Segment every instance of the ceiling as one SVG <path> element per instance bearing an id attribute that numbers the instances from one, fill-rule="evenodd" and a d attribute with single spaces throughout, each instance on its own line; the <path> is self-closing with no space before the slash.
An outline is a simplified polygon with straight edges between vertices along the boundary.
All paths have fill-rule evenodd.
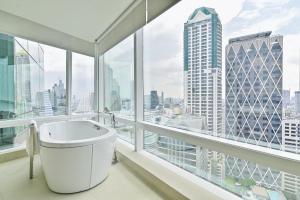
<path id="1" fill-rule="evenodd" d="M 89 42 L 92 42 L 108 28 L 121 14 L 125 10 L 136 0 L 0 0 L 0 10 L 26 19 L 56 30 L 73 36 Z"/>

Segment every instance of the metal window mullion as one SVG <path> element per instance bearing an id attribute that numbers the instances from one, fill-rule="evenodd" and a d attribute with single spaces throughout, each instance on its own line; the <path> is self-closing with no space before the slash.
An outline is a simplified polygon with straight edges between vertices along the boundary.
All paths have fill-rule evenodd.
<path id="1" fill-rule="evenodd" d="M 103 111 L 105 107 L 105 69 L 104 60 L 104 56 L 102 53 L 101 56 L 98 52 L 98 67 L 99 65 L 98 71 L 98 75 L 99 79 L 98 84 L 99 89 L 98 92 L 98 112 L 103 112 Z M 103 123 L 105 122 L 104 118 L 100 121 Z M 98 44 L 98 50 L 100 45 L 102 44 Z"/>
<path id="2" fill-rule="evenodd" d="M 99 111 L 99 74 L 99 56 L 98 45 L 99 44 L 95 43 L 94 48 L 95 48 L 94 65 L 94 96 L 94 101 L 93 105 L 94 109 L 93 110 L 98 113 Z"/>
<path id="3" fill-rule="evenodd" d="M 71 103 L 72 105 L 72 52 L 69 50 L 67 50 L 66 53 L 66 85 L 67 103 L 67 115 L 71 116 L 72 114 Z"/>
<path id="4" fill-rule="evenodd" d="M 139 124 L 136 122 L 142 122 L 144 119 L 144 89 L 143 68 L 143 30 L 141 27 L 134 35 L 134 84 L 135 116 L 135 123 L 136 121 L 135 130 L 135 151 L 138 151 L 143 150 L 144 137 L 143 130 L 140 126 L 136 125 Z"/>

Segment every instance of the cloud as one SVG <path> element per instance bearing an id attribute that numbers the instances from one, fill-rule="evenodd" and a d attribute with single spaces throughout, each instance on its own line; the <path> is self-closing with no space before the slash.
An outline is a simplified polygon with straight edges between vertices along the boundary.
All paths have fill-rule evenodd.
<path id="1" fill-rule="evenodd" d="M 284 46 L 283 47 L 283 89 L 291 89 L 292 93 L 296 90 L 298 90 L 299 82 L 299 59 L 300 54 L 299 50 L 300 44 L 299 40 L 300 36 L 300 26 L 299 22 L 300 16 L 298 11 L 300 7 L 299 1 L 291 0 L 246 0 L 242 9 L 237 16 L 224 26 L 224 31 L 225 45 L 227 42 L 228 38 L 264 31 L 270 30 L 274 33 L 283 35 Z"/>
<path id="2" fill-rule="evenodd" d="M 250 11 L 243 12 L 237 17 L 240 17 L 239 22 L 242 22 L 241 25 L 231 32 L 231 35 L 234 36 L 244 35 L 259 32 L 266 31 L 270 30 L 274 32 L 279 32 L 279 30 L 288 24 L 290 24 L 299 14 L 297 13 L 299 13 L 297 8 L 291 9 L 287 8 L 285 9 L 275 8 L 277 9 L 273 8 L 271 9 L 275 12 L 270 16 L 271 8 L 268 13 L 269 17 L 264 17 L 266 16 L 266 12 L 259 12 L 258 10 Z M 256 17 L 251 18 L 248 14 L 248 20 L 246 20 L 245 15 L 247 15 L 247 13 L 255 13 L 252 15 Z"/>
<path id="3" fill-rule="evenodd" d="M 195 9 L 203 6 L 215 8 L 217 13 L 218 13 L 222 23 L 225 24 L 233 19 L 240 11 L 243 5 L 244 0 L 230 0 L 230 9 L 225 2 L 225 4 L 217 0 L 185 0 L 180 2 L 144 27 L 144 43 L 145 87 L 145 93 L 148 94 L 152 90 L 164 91 L 166 97 L 183 97 L 183 32 L 184 24 Z"/>
<path id="4" fill-rule="evenodd" d="M 171 57 L 167 59 L 156 61 L 149 62 L 145 63 L 144 68 L 144 78 L 145 90 L 145 94 L 149 94 L 151 90 L 157 90 L 159 93 L 164 92 L 166 97 L 183 97 L 183 69 L 182 65 L 179 65 L 180 60 L 176 55 L 175 57 Z"/>
<path id="5" fill-rule="evenodd" d="M 299 37 L 300 39 L 300 34 L 293 34 L 295 35 L 290 35 L 284 36 L 284 42 L 283 49 L 284 47 L 283 60 L 283 87 L 286 89 L 291 89 L 292 93 L 296 90 L 299 90 L 299 79 L 300 57 L 300 42 Z"/>
<path id="6" fill-rule="evenodd" d="M 44 51 L 44 65 L 45 77 L 44 75 L 45 83 L 45 90 L 50 89 L 51 89 L 54 84 L 59 82 L 59 80 L 62 80 L 65 85 L 66 83 L 66 51 L 64 50 L 53 47 L 46 45 L 41 45 Z"/>
<path id="7" fill-rule="evenodd" d="M 89 57 L 81 54 L 73 53 L 72 56 L 72 88 L 73 94 L 80 96 L 87 95 L 94 91 L 94 61 L 93 57 Z"/>
<path id="8" fill-rule="evenodd" d="M 244 7 L 247 9 L 248 8 L 253 8 L 262 9 L 268 7 L 280 7 L 287 4 L 290 1 L 288 0 L 247 0 Z"/>

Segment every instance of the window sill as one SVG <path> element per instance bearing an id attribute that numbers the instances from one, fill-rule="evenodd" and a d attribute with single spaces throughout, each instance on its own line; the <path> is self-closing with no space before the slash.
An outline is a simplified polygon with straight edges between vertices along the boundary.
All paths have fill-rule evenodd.
<path id="1" fill-rule="evenodd" d="M 0 150 L 0 163 L 8 162 L 9 161 L 24 157 L 28 156 L 27 155 L 26 149 L 24 145 L 21 145 L 19 146 L 6 149 Z"/>

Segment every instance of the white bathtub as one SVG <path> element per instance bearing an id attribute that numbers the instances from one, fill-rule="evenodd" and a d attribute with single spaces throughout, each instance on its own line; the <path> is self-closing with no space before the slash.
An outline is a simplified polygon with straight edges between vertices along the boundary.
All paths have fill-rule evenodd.
<path id="1" fill-rule="evenodd" d="M 82 120 L 80 121 L 73 121 L 59 122 L 44 124 L 40 126 L 40 154 L 42 166 L 46 179 L 48 185 L 51 190 L 58 193 L 74 193 L 90 189 L 103 181 L 108 176 L 108 172 L 111 165 L 116 139 L 116 134 L 115 130 L 101 126 L 95 122 L 87 120 Z"/>

